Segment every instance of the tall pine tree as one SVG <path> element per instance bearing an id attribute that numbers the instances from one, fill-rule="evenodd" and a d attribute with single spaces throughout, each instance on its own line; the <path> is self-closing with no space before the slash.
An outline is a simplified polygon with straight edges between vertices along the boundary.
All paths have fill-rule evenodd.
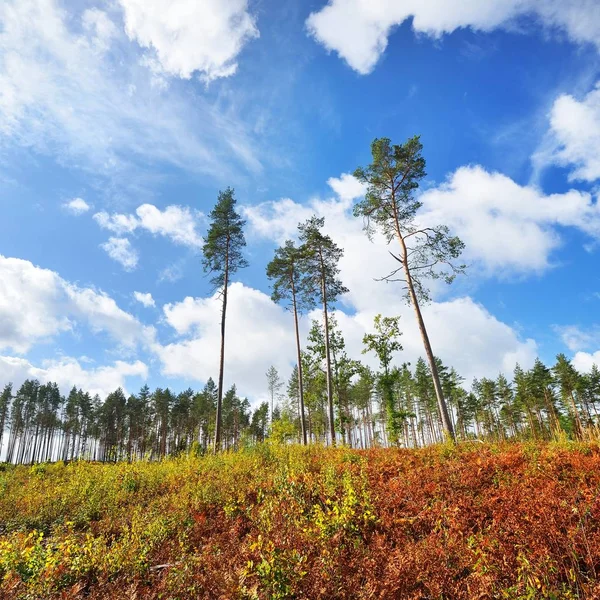
<path id="1" fill-rule="evenodd" d="M 303 223 L 299 225 L 300 239 L 302 246 L 301 264 L 307 287 L 312 297 L 319 297 L 322 306 L 324 323 L 327 391 L 329 423 L 332 446 L 336 443 L 334 412 L 332 372 L 330 342 L 329 312 L 330 305 L 336 301 L 340 296 L 348 291 L 339 278 L 339 261 L 343 255 L 343 249 L 337 246 L 330 236 L 323 234 L 324 219 L 314 216 Z"/>
<path id="2" fill-rule="evenodd" d="M 231 276 L 241 268 L 249 265 L 241 252 L 246 244 L 243 230 L 245 222 L 235 210 L 236 201 L 233 188 L 228 188 L 223 192 L 219 192 L 217 203 L 209 215 L 211 222 L 205 241 L 203 249 L 203 262 L 204 270 L 212 275 L 210 281 L 214 288 L 221 290 L 222 305 L 221 324 L 221 344 L 216 419 L 214 445 L 215 453 L 219 450 L 221 442 L 223 387 L 225 345 L 225 331 L 228 288 Z"/>
<path id="3" fill-rule="evenodd" d="M 454 431 L 445 400 L 436 363 L 420 307 L 420 301 L 428 300 L 428 291 L 424 284 L 425 279 L 443 279 L 450 284 L 456 274 L 464 270 L 464 265 L 454 264 L 465 246 L 458 237 L 450 236 L 447 226 L 427 227 L 417 223 L 416 219 L 421 203 L 414 195 L 425 175 L 425 160 L 422 155 L 422 146 L 419 137 L 415 136 L 402 145 L 392 145 L 388 138 L 375 139 L 371 145 L 372 163 L 365 168 L 358 168 L 353 175 L 368 187 L 365 198 L 355 206 L 354 214 L 364 218 L 366 232 L 370 239 L 375 230 L 381 232 L 389 244 L 395 238 L 400 248 L 399 255 L 391 254 L 400 265 L 384 279 L 391 281 L 401 281 L 405 283 L 409 302 L 413 306 L 430 368 L 442 422 L 447 435 L 455 439 Z"/>

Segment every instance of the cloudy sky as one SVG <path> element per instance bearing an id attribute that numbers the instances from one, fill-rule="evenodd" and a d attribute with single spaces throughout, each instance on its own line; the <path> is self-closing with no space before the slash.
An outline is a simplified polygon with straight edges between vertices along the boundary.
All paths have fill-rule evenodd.
<path id="1" fill-rule="evenodd" d="M 599 179 L 600 173 L 600 4 L 595 0 L 478 0 L 459 3 L 435 0 L 1 0 L 0 5 L 0 384 L 35 377 L 104 394 L 120 385 L 133 392 L 146 381 L 152 386 L 198 387 L 210 376 L 217 377 L 219 306 L 202 271 L 200 257 L 208 214 L 220 189 L 232 185 L 246 219 L 249 265 L 231 286 L 225 380 L 254 401 L 265 395 L 265 371 L 273 363 L 287 378 L 294 358 L 291 315 L 272 303 L 264 269 L 276 246 L 295 233 L 296 224 L 315 213 L 325 217 L 327 232 L 345 249 L 341 277 L 350 291 L 339 303 L 337 316 L 352 354 L 359 357 L 362 337 L 377 313 L 400 315 L 404 349 L 398 361 L 414 361 L 422 352 L 413 317 L 397 286 L 373 281 L 393 267 L 384 243 L 367 241 L 350 209 L 363 190 L 349 173 L 368 163 L 371 139 L 384 136 L 397 143 L 420 133 L 429 172 L 421 196 L 426 217 L 449 225 L 467 244 L 468 274 L 449 288 L 435 287 L 433 302 L 424 309 L 435 353 L 468 378 L 512 371 L 516 362 L 528 367 L 537 355 L 550 364 L 557 352 L 566 352 L 583 371 L 600 359 Z"/>

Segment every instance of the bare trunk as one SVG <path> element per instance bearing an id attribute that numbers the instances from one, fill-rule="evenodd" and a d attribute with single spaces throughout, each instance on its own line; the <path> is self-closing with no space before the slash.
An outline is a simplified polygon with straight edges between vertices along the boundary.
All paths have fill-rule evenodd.
<path id="1" fill-rule="evenodd" d="M 306 425 L 304 411 L 303 375 L 302 370 L 301 353 L 299 327 L 296 300 L 296 295 L 293 277 L 291 283 L 292 289 L 293 308 L 295 328 L 298 371 L 298 383 L 299 405 L 302 443 L 307 446 L 307 438 Z"/>
<path id="2" fill-rule="evenodd" d="M 328 309 L 327 302 L 327 294 L 324 276 L 324 272 L 323 259 L 321 254 L 321 274 L 322 298 L 323 304 L 325 344 L 326 364 L 326 372 L 328 407 L 331 441 L 332 445 L 335 446 L 336 444 L 335 423 L 334 418 L 333 397 L 331 363 L 329 336 Z"/>
<path id="3" fill-rule="evenodd" d="M 446 435 L 454 442 L 456 441 L 455 434 L 444 397 L 437 367 L 427 331 L 424 322 L 412 280 L 412 278 L 406 257 L 406 248 L 402 239 L 404 254 L 404 259 L 403 263 L 410 297 L 416 316 L 420 332 L 431 372 L 438 405 L 442 422 Z"/>
<path id="4" fill-rule="evenodd" d="M 394 213 L 395 221 L 396 234 L 402 249 L 402 265 L 403 265 L 410 298 L 414 308 L 420 332 L 425 349 L 426 354 L 430 367 L 440 414 L 445 431 L 452 441 L 456 442 L 454 430 L 450 420 L 440 381 L 437 367 L 418 301 L 415 290 L 408 262 L 408 256 L 406 244 L 401 232 L 397 214 Z"/>
<path id="5" fill-rule="evenodd" d="M 214 449 L 214 453 L 219 452 L 221 441 L 221 423 L 222 407 L 223 389 L 224 367 L 225 339 L 225 331 L 226 317 L 228 284 L 229 266 L 228 262 L 229 258 L 228 245 L 226 256 L 225 271 L 223 293 L 223 299 L 221 325 L 221 338 L 220 361 L 218 388 L 215 430 Z"/>
<path id="6" fill-rule="evenodd" d="M 335 423 L 334 419 L 333 396 L 332 384 L 331 363 L 329 339 L 329 334 L 328 313 L 325 289 L 323 289 L 323 305 L 324 317 L 325 339 L 326 369 L 328 407 L 331 441 L 334 447 L 336 443 Z"/>
<path id="7" fill-rule="evenodd" d="M 579 412 L 576 405 L 574 396 L 572 391 L 570 391 L 569 396 L 571 404 L 573 411 L 575 423 L 575 432 L 577 439 L 583 439 L 583 429 L 580 417 Z"/>

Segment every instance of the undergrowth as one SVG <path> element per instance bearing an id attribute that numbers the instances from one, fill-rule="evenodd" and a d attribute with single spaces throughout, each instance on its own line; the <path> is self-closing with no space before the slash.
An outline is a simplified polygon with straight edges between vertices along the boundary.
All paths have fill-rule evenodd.
<path id="1" fill-rule="evenodd" d="M 597 445 L 560 441 L 554 443 L 444 445 L 421 450 L 381 449 L 362 451 L 338 448 L 263 445 L 240 452 L 201 457 L 191 455 L 155 463 L 144 462 L 109 464 L 78 462 L 2 468 L 0 472 L 0 597 L 7 599 L 83 598 L 100 599 L 196 599 L 373 598 L 440 599 L 449 598 L 564 599 L 600 597 L 600 452 Z"/>

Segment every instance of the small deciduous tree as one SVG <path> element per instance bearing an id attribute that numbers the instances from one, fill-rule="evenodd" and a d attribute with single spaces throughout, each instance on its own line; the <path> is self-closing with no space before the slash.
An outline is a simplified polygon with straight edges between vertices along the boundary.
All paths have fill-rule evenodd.
<path id="1" fill-rule="evenodd" d="M 272 364 L 266 372 L 268 391 L 270 399 L 270 408 L 271 422 L 273 419 L 273 414 L 275 403 L 275 398 L 278 397 L 283 386 L 283 381 L 282 381 L 276 368 Z"/>
<path id="2" fill-rule="evenodd" d="M 430 227 L 417 222 L 417 214 L 422 204 L 414 194 L 425 175 L 425 160 L 422 155 L 422 146 L 419 137 L 415 136 L 402 145 L 393 145 L 388 138 L 375 139 L 371 145 L 372 163 L 365 168 L 357 168 L 353 175 L 367 186 L 365 198 L 354 207 L 354 214 L 364 219 L 366 233 L 371 238 L 374 231 L 379 231 L 385 238 L 388 244 L 395 238 L 401 248 L 398 254 L 391 253 L 400 266 L 383 279 L 390 281 L 402 281 L 406 285 L 408 300 L 414 309 L 430 368 L 442 422 L 448 436 L 454 439 L 454 432 L 448 411 L 429 338 L 421 311 L 420 302 L 428 300 L 429 296 L 425 279 L 442 279 L 450 283 L 458 273 L 464 271 L 464 265 L 454 264 L 465 246 L 457 236 L 451 236 L 446 225 Z"/>
<path id="3" fill-rule="evenodd" d="M 390 367 L 394 353 L 402 350 L 402 346 L 398 340 L 401 334 L 398 323 L 400 317 L 383 317 L 380 313 L 374 317 L 374 333 L 364 334 L 363 341 L 364 346 L 363 353 L 374 352 L 379 359 L 382 371 L 379 376 L 379 382 L 385 406 L 388 432 L 390 440 L 394 445 L 398 443 L 401 425 L 394 399 L 394 376 Z"/>
<path id="4" fill-rule="evenodd" d="M 203 264 L 205 272 L 212 274 L 210 281 L 214 288 L 221 290 L 222 303 L 221 322 L 221 344 L 216 418 L 214 448 L 215 453 L 220 448 L 221 438 L 225 341 L 225 330 L 228 288 L 231 276 L 239 269 L 249 266 L 242 252 L 246 244 L 243 230 L 245 222 L 235 210 L 236 199 L 232 188 L 228 188 L 223 192 L 219 192 L 217 203 L 209 215 L 211 222 L 205 241 L 203 249 Z"/>

